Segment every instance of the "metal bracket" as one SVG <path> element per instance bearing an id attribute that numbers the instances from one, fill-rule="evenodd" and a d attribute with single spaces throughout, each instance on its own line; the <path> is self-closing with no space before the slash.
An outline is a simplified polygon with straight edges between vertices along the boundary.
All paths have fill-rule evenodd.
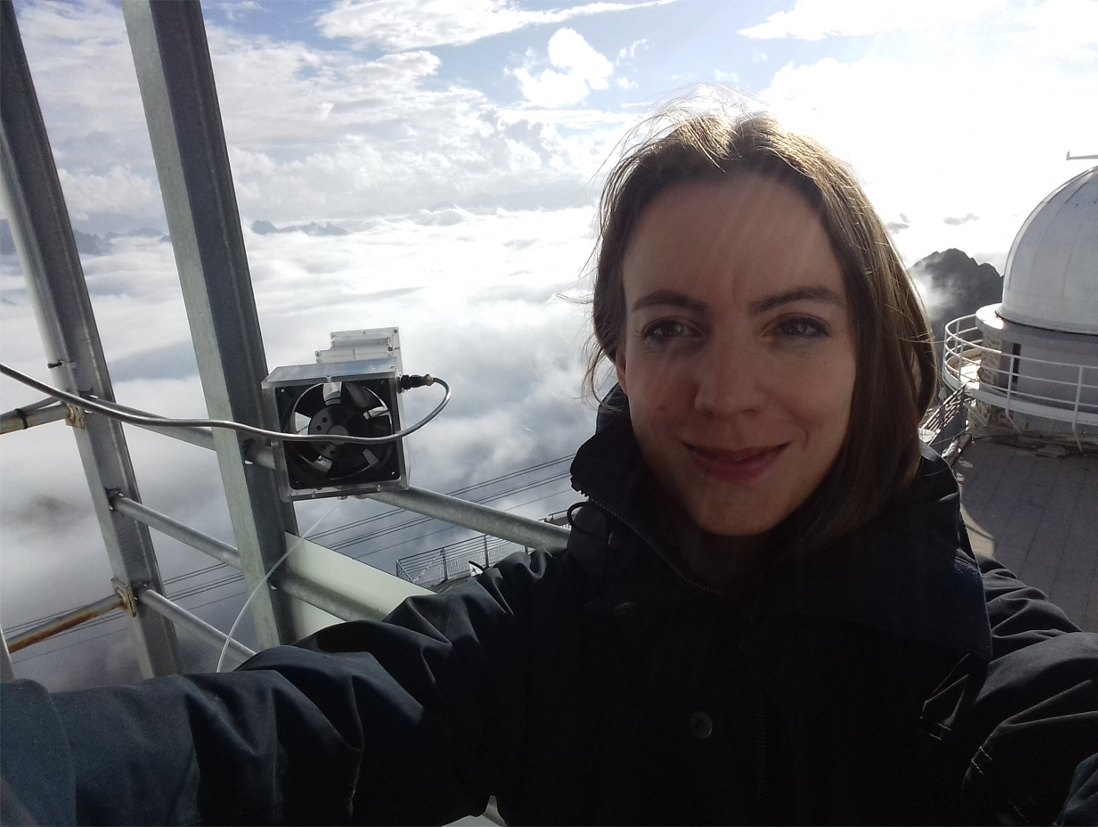
<path id="1" fill-rule="evenodd" d="M 65 403 L 69 413 L 65 419 L 66 423 L 73 428 L 86 429 L 85 417 L 85 413 L 83 409 L 73 404 Z"/>
<path id="2" fill-rule="evenodd" d="M 105 490 L 108 505 L 111 511 L 117 511 L 114 504 L 114 500 L 118 497 L 122 496 L 122 493 L 120 489 L 116 487 L 112 487 Z"/>
<path id="3" fill-rule="evenodd" d="M 119 598 L 122 603 L 122 609 L 128 613 L 131 617 L 136 617 L 137 613 L 137 599 L 134 591 L 131 585 L 125 584 L 112 577 L 111 582 L 115 593 Z M 144 585 L 138 585 L 139 587 Z"/>

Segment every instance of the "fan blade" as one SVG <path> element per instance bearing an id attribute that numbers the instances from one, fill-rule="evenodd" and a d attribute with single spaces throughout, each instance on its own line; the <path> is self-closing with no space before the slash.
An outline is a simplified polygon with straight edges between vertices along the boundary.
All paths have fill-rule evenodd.
<path id="1" fill-rule="evenodd" d="M 360 382 L 344 382 L 341 394 L 341 402 L 360 411 L 365 411 L 380 402 L 377 395 L 367 384 Z"/>
<path id="2" fill-rule="evenodd" d="M 378 460 L 377 456 L 367 448 L 359 446 L 361 450 L 352 455 L 339 457 L 333 460 L 330 474 L 333 479 L 338 479 L 359 473 L 372 467 L 377 464 Z"/>
<path id="3" fill-rule="evenodd" d="M 326 406 L 324 397 L 322 384 L 318 384 L 310 387 L 298 397 L 292 411 L 310 419 Z"/>

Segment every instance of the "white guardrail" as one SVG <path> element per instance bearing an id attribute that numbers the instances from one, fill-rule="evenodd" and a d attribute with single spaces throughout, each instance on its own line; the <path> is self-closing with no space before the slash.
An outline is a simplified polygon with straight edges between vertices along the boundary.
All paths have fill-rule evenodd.
<path id="1" fill-rule="evenodd" d="M 983 333 L 976 324 L 976 315 L 970 315 L 953 320 L 946 325 L 942 377 L 953 390 L 963 387 L 969 397 L 1003 409 L 1006 413 L 1040 417 L 1070 424 L 1074 435 L 1078 436 L 1080 426 L 1098 427 L 1098 365 L 1037 359 L 988 347 L 983 344 Z"/>

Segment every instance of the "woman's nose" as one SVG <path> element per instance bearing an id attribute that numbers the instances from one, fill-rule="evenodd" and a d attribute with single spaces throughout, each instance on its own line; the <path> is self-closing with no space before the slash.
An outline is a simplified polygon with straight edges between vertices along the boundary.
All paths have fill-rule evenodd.
<path id="1" fill-rule="evenodd" d="M 700 412 L 720 418 L 731 418 L 745 413 L 761 411 L 765 400 L 765 367 L 762 360 L 748 348 L 731 346 L 717 347 L 717 343 L 711 343 L 698 363 L 695 379 L 695 408 Z"/>

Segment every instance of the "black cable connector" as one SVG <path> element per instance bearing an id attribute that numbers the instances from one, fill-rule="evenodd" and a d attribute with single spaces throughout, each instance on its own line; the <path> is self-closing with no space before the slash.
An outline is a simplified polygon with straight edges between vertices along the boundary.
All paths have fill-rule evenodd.
<path id="1" fill-rule="evenodd" d="M 401 391 L 416 388 L 433 385 L 436 379 L 430 374 L 424 375 L 402 375 L 399 380 L 399 384 Z"/>

